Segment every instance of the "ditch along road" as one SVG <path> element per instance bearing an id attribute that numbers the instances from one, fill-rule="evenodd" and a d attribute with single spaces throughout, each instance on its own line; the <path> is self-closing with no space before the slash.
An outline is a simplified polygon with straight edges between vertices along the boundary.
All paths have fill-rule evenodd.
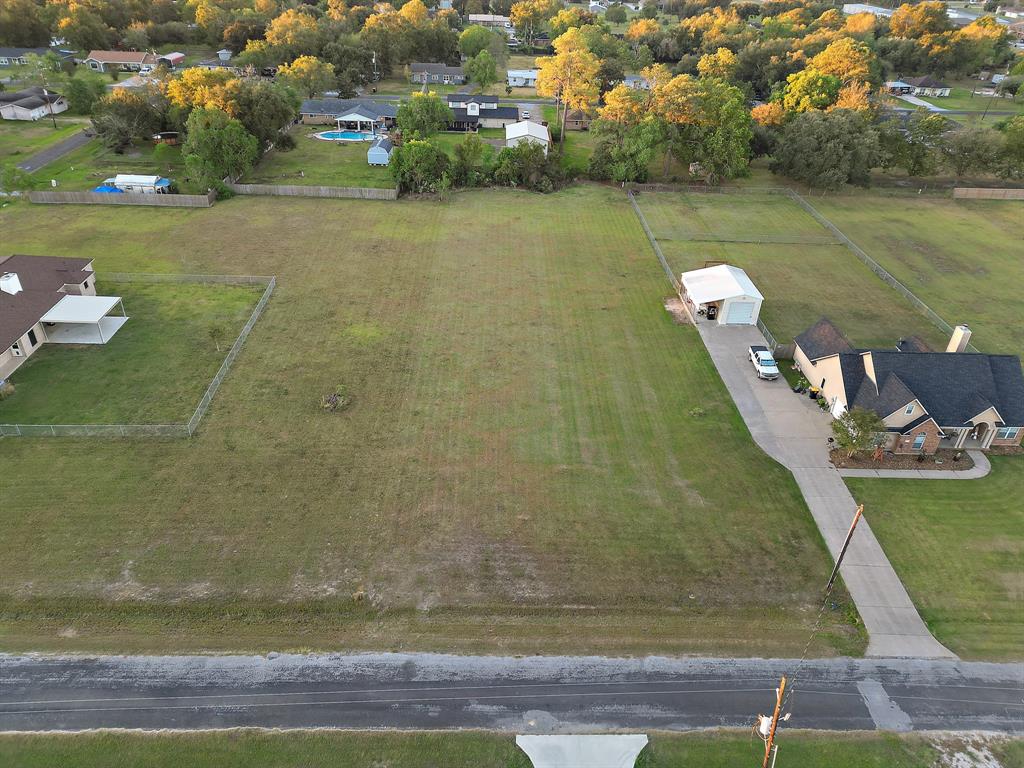
<path id="1" fill-rule="evenodd" d="M 101 728 L 170 729 L 211 729 L 235 727 L 389 729 L 442 729 L 475 728 L 522 733 L 570 733 L 644 729 L 688 730 L 715 727 L 750 727 L 758 713 L 770 711 L 781 674 L 789 676 L 783 713 L 791 713 L 786 728 L 845 730 L 977 730 L 1008 733 L 1024 732 L 1024 665 L 945 660 L 874 659 L 790 660 L 666 658 L 619 659 L 598 657 L 476 657 L 421 654 L 271 655 L 266 656 L 172 657 L 80 657 L 0 655 L 0 731 L 83 730 Z"/>

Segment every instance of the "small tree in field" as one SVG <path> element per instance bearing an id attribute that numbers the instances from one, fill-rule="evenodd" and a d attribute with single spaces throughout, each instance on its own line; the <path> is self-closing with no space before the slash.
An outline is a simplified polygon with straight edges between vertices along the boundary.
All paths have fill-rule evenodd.
<path id="1" fill-rule="evenodd" d="M 874 446 L 876 442 L 878 434 L 885 432 L 886 428 L 881 418 L 873 411 L 864 408 L 854 407 L 832 422 L 832 428 L 837 446 L 847 452 L 848 457 L 852 457 L 856 452 L 866 450 Z"/>

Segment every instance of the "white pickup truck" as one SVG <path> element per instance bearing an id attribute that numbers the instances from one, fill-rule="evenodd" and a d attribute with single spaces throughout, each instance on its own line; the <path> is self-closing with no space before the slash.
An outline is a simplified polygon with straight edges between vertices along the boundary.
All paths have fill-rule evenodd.
<path id="1" fill-rule="evenodd" d="M 749 358 L 755 369 L 758 378 L 768 380 L 773 380 L 778 378 L 780 374 L 778 367 L 771 353 L 766 346 L 749 346 Z"/>

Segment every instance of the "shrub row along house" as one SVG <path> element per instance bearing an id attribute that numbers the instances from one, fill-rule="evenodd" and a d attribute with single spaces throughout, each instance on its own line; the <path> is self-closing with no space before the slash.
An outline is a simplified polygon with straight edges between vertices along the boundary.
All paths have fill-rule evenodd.
<path id="1" fill-rule="evenodd" d="M 7 120 L 17 120 L 32 121 L 67 111 L 68 103 L 63 96 L 38 86 L 12 92 L 0 91 L 0 118 Z"/>
<path id="2" fill-rule="evenodd" d="M 127 322 L 121 297 L 96 295 L 96 282 L 91 259 L 15 255 L 0 258 L 0 381 L 4 380 L 44 343 L 104 344 Z M 117 306 L 122 311 L 120 316 L 109 315 Z"/>
<path id="3" fill-rule="evenodd" d="M 885 447 L 897 453 L 933 453 L 940 448 L 989 448 L 995 446 L 1019 446 L 1024 436 L 1024 378 L 1019 357 L 1011 355 L 991 355 L 966 351 L 971 333 L 966 325 L 957 326 L 944 353 L 934 351 L 918 338 L 903 339 L 892 349 L 873 350 L 855 349 L 842 332 L 825 317 L 795 339 L 794 360 L 803 375 L 824 396 L 834 417 L 858 406 L 875 412 L 887 427 Z"/>

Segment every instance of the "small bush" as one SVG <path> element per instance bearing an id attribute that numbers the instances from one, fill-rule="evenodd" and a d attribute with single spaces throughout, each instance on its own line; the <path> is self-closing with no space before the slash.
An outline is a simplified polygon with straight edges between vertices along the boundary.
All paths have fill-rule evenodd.
<path id="1" fill-rule="evenodd" d="M 323 410 L 331 412 L 338 412 L 344 410 L 351 404 L 352 398 L 347 392 L 344 385 L 339 385 L 334 392 L 322 395 L 320 405 Z"/>
<path id="2" fill-rule="evenodd" d="M 280 151 L 290 151 L 296 148 L 296 142 L 294 137 L 289 132 L 280 136 L 281 137 L 275 141 L 275 148 Z"/>
<path id="3" fill-rule="evenodd" d="M 216 192 L 217 200 L 228 200 L 234 196 L 234 192 L 222 181 L 215 181 L 211 188 Z"/>
<path id="4" fill-rule="evenodd" d="M 0 401 L 4 400 L 12 396 L 15 392 L 15 387 L 10 381 L 0 382 Z"/>

